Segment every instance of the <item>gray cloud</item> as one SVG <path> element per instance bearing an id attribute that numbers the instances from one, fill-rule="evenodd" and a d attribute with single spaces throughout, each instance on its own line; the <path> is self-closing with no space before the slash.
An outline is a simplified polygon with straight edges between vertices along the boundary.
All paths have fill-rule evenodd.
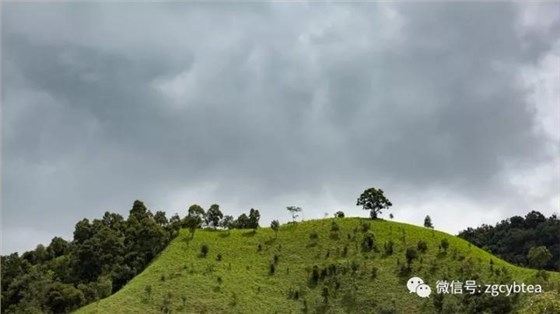
<path id="1" fill-rule="evenodd" d="M 535 208 L 549 214 L 559 209 L 558 137 L 538 131 L 554 102 L 554 76 L 544 76 L 544 61 L 560 59 L 559 16 L 548 17 L 545 24 L 535 22 L 534 15 L 559 9 L 557 4 L 540 4 L 539 8 L 504 3 L 414 4 L 194 4 L 180 3 L 106 4 L 8 4 L 4 6 L 2 21 L 3 102 L 2 131 L 3 150 L 2 199 L 3 252 L 28 249 L 59 234 L 70 238 L 74 223 L 83 217 L 96 218 L 107 209 L 125 214 L 134 199 L 144 199 L 152 209 L 184 213 L 190 203 L 220 203 L 228 213 L 238 214 L 255 206 L 263 211 L 263 224 L 276 217 L 286 220 L 285 205 L 302 204 L 308 219 L 341 209 L 353 214 L 365 214 L 353 206 L 357 195 L 368 186 L 382 187 L 392 200 L 397 218 L 417 224 L 425 214 L 433 215 L 436 226 L 452 233 L 473 224 L 488 223 Z M 526 78 L 543 77 L 553 93 L 538 92 L 541 84 Z M 545 169 L 526 181 L 518 179 L 536 168 Z M 547 115 L 548 129 L 560 120 Z"/>

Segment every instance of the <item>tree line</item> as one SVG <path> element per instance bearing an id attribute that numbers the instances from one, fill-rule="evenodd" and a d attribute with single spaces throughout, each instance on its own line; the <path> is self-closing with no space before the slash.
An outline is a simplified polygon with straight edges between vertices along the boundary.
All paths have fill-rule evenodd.
<path id="1" fill-rule="evenodd" d="M 260 214 L 258 210 L 252 208 L 247 216 L 244 212 L 236 219 L 228 215 L 224 216 L 218 205 L 214 204 L 206 211 L 199 205 L 190 205 L 187 215 L 182 218 L 177 214 L 168 218 L 165 212 L 157 211 L 154 215 L 142 202 L 137 200 L 133 204 L 127 219 L 117 213 L 105 212 L 102 218 L 93 220 L 83 219 L 75 225 L 72 241 L 67 241 L 60 237 L 54 237 L 48 246 L 38 245 L 35 250 L 27 251 L 20 255 L 16 253 L 1 257 L 1 313 L 27 313 L 31 312 L 50 313 L 66 313 L 116 292 L 141 271 L 177 236 L 181 228 L 188 228 L 193 236 L 196 229 L 205 227 L 230 229 L 234 228 L 255 229 L 259 227 Z"/>
<path id="2" fill-rule="evenodd" d="M 548 218 L 538 211 L 531 211 L 525 217 L 515 216 L 502 221 L 494 226 L 486 225 L 476 228 L 468 228 L 458 234 L 458 236 L 509 262 L 517 265 L 549 270 L 560 270 L 560 220 L 556 215 L 552 215 Z"/>

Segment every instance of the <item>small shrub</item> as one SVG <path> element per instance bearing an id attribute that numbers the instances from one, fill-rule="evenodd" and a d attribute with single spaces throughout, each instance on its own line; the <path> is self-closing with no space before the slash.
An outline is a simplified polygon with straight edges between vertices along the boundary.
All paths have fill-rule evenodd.
<path id="1" fill-rule="evenodd" d="M 418 240 L 417 247 L 418 251 L 422 253 L 425 253 L 427 250 L 428 249 L 427 244 L 425 241 L 420 240 L 419 242 Z"/>
<path id="2" fill-rule="evenodd" d="M 218 284 L 222 284 L 223 282 L 223 280 L 221 276 L 218 276 L 217 278 L 217 282 Z"/>
<path id="3" fill-rule="evenodd" d="M 443 249 L 446 253 L 449 246 L 449 243 L 447 239 L 445 237 L 443 240 L 442 238 L 440 245 L 442 249 Z"/>
<path id="4" fill-rule="evenodd" d="M 172 294 L 170 293 L 168 293 L 164 295 L 162 305 L 161 304 L 160 310 L 164 313 L 172 313 Z"/>
<path id="5" fill-rule="evenodd" d="M 313 268 L 311 276 L 309 281 L 310 285 L 314 286 L 317 285 L 318 282 L 320 277 L 319 271 L 317 266 L 315 265 Z"/>
<path id="6" fill-rule="evenodd" d="M 217 261 L 222 261 L 222 255 L 220 254 L 218 254 L 216 258 Z"/>
<path id="7" fill-rule="evenodd" d="M 371 270 L 371 275 L 372 279 L 378 278 L 377 277 L 378 268 L 374 266 L 373 266 Z"/>
<path id="8" fill-rule="evenodd" d="M 144 289 L 145 295 L 146 300 L 151 300 L 152 298 L 152 286 L 150 285 L 146 285 Z"/>
<path id="9" fill-rule="evenodd" d="M 339 237 L 339 232 L 333 231 L 331 231 L 330 236 L 331 239 L 333 240 L 337 240 L 341 237 Z"/>
<path id="10" fill-rule="evenodd" d="M 409 264 L 415 259 L 418 257 L 418 253 L 417 253 L 416 249 L 412 248 L 408 248 L 406 251 L 406 255 L 407 263 Z"/>
<path id="11" fill-rule="evenodd" d="M 160 279 L 163 283 L 166 279 L 165 275 L 161 275 Z"/>
<path id="12" fill-rule="evenodd" d="M 319 236 L 317 232 L 316 231 L 312 231 L 311 233 L 310 231 L 309 238 L 310 240 L 314 240 L 318 239 Z"/>
<path id="13" fill-rule="evenodd" d="M 363 222 L 365 223 L 362 223 L 361 229 L 363 233 L 365 233 L 369 231 L 371 227 L 370 223 Z"/>
<path id="14" fill-rule="evenodd" d="M 269 269 L 269 273 L 270 275 L 274 275 L 275 271 L 275 267 L 274 263 L 270 263 Z"/>
<path id="15" fill-rule="evenodd" d="M 339 225 L 334 221 L 332 221 L 331 226 L 331 232 L 338 232 L 340 229 Z"/>
<path id="16" fill-rule="evenodd" d="M 362 241 L 361 247 L 362 245 L 362 251 L 367 252 L 368 252 L 372 251 L 375 247 L 375 243 L 372 236 L 368 234 L 369 235 L 366 235 Z"/>
<path id="17" fill-rule="evenodd" d="M 206 257 L 209 251 L 209 246 L 206 244 L 202 244 L 200 251 L 202 257 Z"/>
<path id="18" fill-rule="evenodd" d="M 388 255 L 392 255 L 394 252 L 394 244 L 392 240 L 387 241 L 384 246 L 385 254 Z"/>
<path id="19" fill-rule="evenodd" d="M 411 267 L 409 265 L 405 264 L 402 264 L 399 270 L 399 276 L 404 277 L 406 277 L 410 275 L 411 273 Z"/>
<path id="20" fill-rule="evenodd" d="M 347 257 L 348 251 L 348 245 L 345 245 L 342 252 L 342 257 Z"/>

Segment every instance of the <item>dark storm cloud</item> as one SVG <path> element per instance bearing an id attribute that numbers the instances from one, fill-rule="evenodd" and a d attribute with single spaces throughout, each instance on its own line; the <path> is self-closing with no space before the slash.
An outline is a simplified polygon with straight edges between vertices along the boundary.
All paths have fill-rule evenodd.
<path id="1" fill-rule="evenodd" d="M 544 134 L 534 132 L 540 120 L 518 75 L 523 67 L 535 65 L 554 48 L 559 36 L 549 30 L 560 24 L 553 22 L 533 37 L 519 31 L 520 8 L 508 3 L 412 4 L 228 4 L 11 4 L 4 5 L 2 24 L 3 152 L 3 251 L 28 249 L 59 234 L 70 236 L 73 224 L 83 217 L 99 217 L 105 209 L 125 213 L 134 199 L 144 199 L 153 210 L 184 211 L 188 204 L 218 202 L 235 215 L 252 207 L 262 208 L 264 226 L 272 218 L 283 217 L 284 205 L 305 204 L 309 219 L 341 207 L 356 214 L 361 212 L 352 206 L 359 191 L 370 186 L 383 187 L 402 211 L 401 218 L 413 220 L 427 213 L 407 213 L 411 207 L 441 206 L 438 218 L 442 229 L 457 231 L 457 215 L 466 208 L 475 216 L 491 208 L 502 211 L 491 218 L 500 219 L 526 208 L 510 208 L 511 204 L 532 205 L 509 181 L 510 174 L 555 161 L 546 149 L 552 140 Z M 548 191 L 541 204 L 548 204 L 558 193 Z M 552 172 L 547 175 L 557 187 L 560 174 Z"/>

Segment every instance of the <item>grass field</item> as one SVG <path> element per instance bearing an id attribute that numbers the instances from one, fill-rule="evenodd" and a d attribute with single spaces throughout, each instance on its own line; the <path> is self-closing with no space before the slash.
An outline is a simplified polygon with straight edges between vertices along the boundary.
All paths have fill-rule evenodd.
<path id="1" fill-rule="evenodd" d="M 114 295 L 80 309 L 76 313 L 159 313 L 163 312 L 184 313 L 300 313 L 304 312 L 353 313 L 434 313 L 434 294 L 424 299 L 407 290 L 406 281 L 414 275 L 422 278 L 434 291 L 436 280 L 461 280 L 476 279 L 478 284 L 508 280 L 527 283 L 540 283 L 545 285 L 545 290 L 560 289 L 560 273 L 548 272 L 548 280 L 538 278 L 536 270 L 517 267 L 497 258 L 459 238 L 439 231 L 397 222 L 356 218 L 333 218 L 282 225 L 277 235 L 270 229 L 221 231 L 217 230 L 197 230 L 192 240 L 188 230 L 182 230 L 179 236 L 140 274 Z M 427 250 L 411 261 L 410 273 L 403 266 L 407 264 L 406 248 L 416 248 L 420 239 L 427 244 Z M 374 238 L 377 249 L 364 253 L 362 241 L 368 234 Z M 388 241 L 394 242 L 394 252 L 390 255 L 386 254 L 385 247 Z M 441 239 L 447 239 L 450 245 L 446 251 L 440 248 Z M 205 243 L 210 250 L 205 258 L 201 254 L 201 247 Z M 312 279 L 314 266 L 320 277 L 315 284 Z M 446 296 L 443 302 L 459 302 L 454 296 Z M 340 227 L 338 232 L 331 232 L 333 221 Z M 363 223 L 370 224 L 369 230 L 364 230 Z M 274 264 L 274 274 L 270 273 Z"/>

